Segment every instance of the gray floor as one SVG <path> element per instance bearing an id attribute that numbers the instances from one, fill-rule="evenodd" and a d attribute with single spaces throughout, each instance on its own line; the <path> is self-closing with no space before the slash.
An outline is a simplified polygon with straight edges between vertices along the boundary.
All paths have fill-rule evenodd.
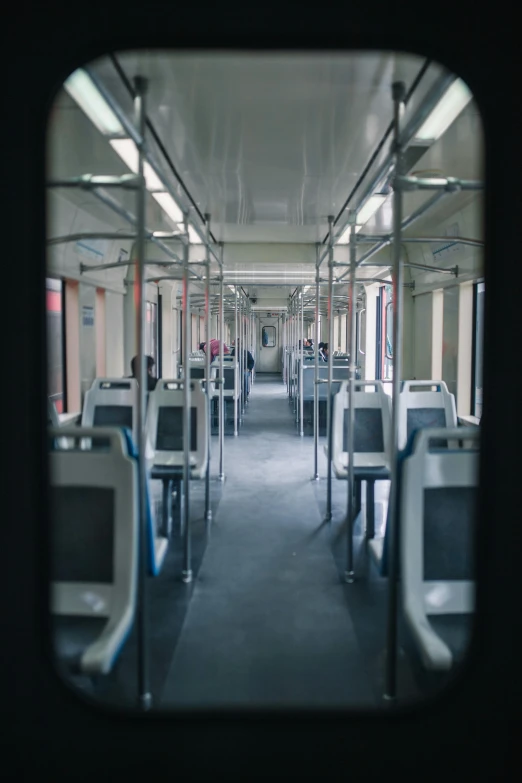
<path id="1" fill-rule="evenodd" d="M 375 705 L 377 700 L 368 661 L 359 644 L 331 548 L 329 527 L 321 526 L 325 492 L 310 480 L 313 469 L 313 438 L 299 438 L 281 377 L 257 375 L 239 438 L 226 440 L 225 463 L 226 481 L 213 528 L 163 692 L 162 707 L 351 707 Z M 334 482 L 334 516 L 342 516 L 345 482 Z M 325 476 L 326 465 L 321 446 L 321 472 Z"/>

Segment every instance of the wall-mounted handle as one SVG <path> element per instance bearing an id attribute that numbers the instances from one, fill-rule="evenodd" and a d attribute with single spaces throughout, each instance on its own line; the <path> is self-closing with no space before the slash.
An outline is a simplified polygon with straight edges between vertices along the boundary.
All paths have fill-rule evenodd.
<path id="1" fill-rule="evenodd" d="M 393 302 L 391 301 L 389 302 L 388 302 L 385 308 L 385 337 L 386 341 L 385 354 L 387 359 L 392 360 L 393 360 L 393 356 L 389 353 L 387 349 L 388 342 L 387 331 L 388 309 L 392 306 Z"/>
<path id="2" fill-rule="evenodd" d="M 362 308 L 357 314 L 359 319 L 358 332 L 358 341 L 357 350 L 361 355 L 365 355 L 365 351 L 362 350 L 360 346 L 361 342 L 361 327 L 362 313 L 366 311 L 366 308 Z"/>

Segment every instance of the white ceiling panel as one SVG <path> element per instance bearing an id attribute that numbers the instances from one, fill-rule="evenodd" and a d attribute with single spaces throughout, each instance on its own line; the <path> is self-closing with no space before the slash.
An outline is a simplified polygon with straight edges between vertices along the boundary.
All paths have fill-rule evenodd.
<path id="1" fill-rule="evenodd" d="M 361 55 L 257 55 L 148 53 L 117 58 L 130 81 L 137 73 L 149 79 L 147 102 L 149 116 L 178 171 L 202 213 L 211 213 L 214 236 L 225 242 L 246 241 L 245 226 L 252 230 L 252 241 L 269 241 L 273 232 L 279 241 L 319 241 L 327 228 L 327 215 L 338 213 L 392 118 L 390 87 L 399 70 L 409 87 L 424 62 L 417 57 L 373 54 Z M 106 60 L 95 63 L 91 68 L 117 99 L 131 104 L 111 61 Z"/>
<path id="2" fill-rule="evenodd" d="M 409 89 L 423 66 L 423 58 L 389 54 L 232 54 L 158 52 L 120 55 L 116 58 L 129 82 L 138 74 L 148 79 L 147 113 L 172 163 L 201 213 L 210 213 L 213 236 L 225 244 L 224 260 L 229 283 L 233 277 L 250 289 L 253 275 L 261 286 L 279 284 L 286 293 L 300 283 L 308 284 L 314 273 L 315 243 L 322 242 L 328 229 L 327 215 L 337 215 L 356 185 L 392 119 L 391 83 L 401 78 Z M 48 176 L 56 178 L 86 174 L 128 174 L 125 164 L 64 91 L 58 96 L 50 118 Z M 415 162 L 409 173 L 477 179 L 483 178 L 483 142 L 481 120 L 473 102 L 432 147 Z M 473 202 L 481 202 L 479 193 L 450 194 L 406 232 L 411 235 L 425 234 Z M 110 57 L 87 65 L 131 119 L 133 99 Z M 94 217 L 106 219 L 118 230 L 128 229 L 128 224 L 99 204 L 88 191 L 60 191 Z M 423 76 L 405 109 L 405 124 L 444 69 L 432 63 Z M 387 234 L 392 231 L 392 196 L 364 227 L 362 233 Z M 147 199 L 147 228 L 168 231 L 175 227 L 150 195 Z M 175 179 L 154 138 L 149 134 L 148 143 L 184 207 L 190 203 Z M 432 196 L 429 192 L 405 193 L 403 214 L 405 218 Z M 354 202 L 389 151 L 389 138 L 359 187 Z M 135 198 L 132 193 L 110 190 L 127 210 L 136 213 Z M 360 276 L 383 276 L 382 268 L 360 269 Z M 389 248 L 371 260 L 387 264 Z M 338 248 L 335 258 L 344 261 L 348 248 Z M 358 258 L 371 246 L 365 245 L 358 248 Z"/>
<path id="3" fill-rule="evenodd" d="M 128 168 L 103 136 L 97 130 L 83 112 L 74 103 L 63 90 L 54 105 L 49 117 L 47 139 L 47 178 L 53 180 L 67 179 L 87 174 L 96 175 L 114 175 L 118 176 L 131 173 Z M 111 225 L 117 230 L 132 230 L 131 224 L 108 207 L 104 205 L 88 190 L 70 188 L 57 190 L 71 202 L 96 218 L 100 218 Z M 146 196 L 146 216 L 147 226 L 150 230 L 173 231 L 175 226 L 151 195 Z M 108 187 L 107 193 L 129 212 L 136 216 L 136 194 L 132 191 Z"/>

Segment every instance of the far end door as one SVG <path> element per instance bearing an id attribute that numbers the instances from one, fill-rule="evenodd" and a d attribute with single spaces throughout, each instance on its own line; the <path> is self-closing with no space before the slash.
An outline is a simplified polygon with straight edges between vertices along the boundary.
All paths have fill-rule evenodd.
<path id="1" fill-rule="evenodd" d="M 281 373 L 280 328 L 279 318 L 275 317 L 260 317 L 258 323 L 257 357 L 256 366 L 256 373 Z"/>

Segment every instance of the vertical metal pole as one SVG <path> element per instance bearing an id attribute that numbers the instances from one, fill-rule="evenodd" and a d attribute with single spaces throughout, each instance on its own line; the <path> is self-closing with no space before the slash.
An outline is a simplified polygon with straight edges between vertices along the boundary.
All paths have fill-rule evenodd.
<path id="1" fill-rule="evenodd" d="M 236 355 L 240 364 L 240 389 L 241 393 L 240 397 L 241 407 L 240 411 L 241 413 L 241 421 L 243 420 L 245 399 L 244 398 L 244 347 L 245 347 L 243 326 L 244 324 L 245 302 L 242 294 L 240 291 L 239 314 L 239 338 L 237 345 Z"/>
<path id="2" fill-rule="evenodd" d="M 296 355 L 297 340 L 296 331 L 295 306 L 295 294 L 292 300 L 292 350 L 291 357 L 292 369 L 291 373 L 292 383 L 292 393 L 293 409 L 295 413 L 295 381 L 296 371 L 295 373 Z"/>
<path id="3" fill-rule="evenodd" d="M 234 366 L 238 361 L 238 294 L 237 285 L 234 286 L 235 296 L 235 348 Z M 238 417 L 239 399 L 233 400 L 234 406 L 234 436 L 238 437 Z M 234 374 L 235 379 L 237 378 L 236 371 L 234 370 L 235 376 Z M 235 395 L 237 390 L 235 385 L 234 393 Z"/>
<path id="4" fill-rule="evenodd" d="M 391 86 L 394 104 L 394 147 L 395 169 L 393 188 L 393 345 L 393 381 L 391 459 L 391 481 L 388 522 L 389 548 L 388 553 L 389 557 L 387 645 L 385 699 L 393 701 L 396 697 L 397 618 L 398 589 L 397 578 L 398 552 L 398 503 L 397 480 L 398 430 L 398 410 L 402 369 L 402 324 L 403 294 L 403 271 L 401 255 L 402 196 L 398 180 L 402 173 L 403 153 L 400 141 L 401 123 L 406 89 L 404 82 L 396 82 Z"/>
<path id="5" fill-rule="evenodd" d="M 240 379 L 240 423 L 242 423 L 244 411 L 244 372 L 243 351 L 244 347 L 243 332 L 244 304 L 244 300 L 241 290 L 240 292 L 238 322 L 238 330 L 239 330 L 236 354 L 239 363 Z"/>
<path id="6" fill-rule="evenodd" d="M 254 367 L 251 372 L 250 379 L 251 388 L 252 388 L 255 380 L 255 367 L 257 363 L 257 350 L 255 340 L 255 317 L 254 313 L 252 309 L 252 305 L 250 305 L 250 340 L 251 350 L 254 360 Z"/>
<path id="7" fill-rule="evenodd" d="M 297 420 L 297 387 L 298 383 L 297 368 L 297 363 L 299 340 L 299 309 L 298 295 L 296 290 L 293 302 L 294 324 L 294 369 L 293 373 L 294 381 L 294 412 Z"/>
<path id="8" fill-rule="evenodd" d="M 293 369 L 294 347 L 294 330 L 293 307 L 293 298 L 290 301 L 290 309 L 289 313 L 290 317 L 290 344 L 289 363 L 290 385 L 290 397 L 293 402 Z"/>
<path id="9" fill-rule="evenodd" d="M 290 322 L 290 314 L 288 309 L 285 315 L 285 377 L 287 388 L 287 392 L 288 396 L 290 395 L 289 374 L 289 344 Z"/>
<path id="10" fill-rule="evenodd" d="M 243 324 L 243 340 L 242 344 L 244 353 L 243 357 L 244 371 L 244 379 L 243 383 L 244 389 L 244 406 L 246 409 L 247 403 L 248 379 L 248 367 L 247 352 L 249 349 L 248 314 L 249 300 L 245 297 Z"/>
<path id="11" fill-rule="evenodd" d="M 294 358 L 294 315 L 293 311 L 294 303 L 292 298 L 290 304 L 290 353 L 289 357 L 290 363 L 290 395 L 293 405 L 294 385 L 294 364 L 293 366 Z"/>
<path id="12" fill-rule="evenodd" d="M 303 406 L 303 375 L 304 353 L 304 288 L 302 285 L 301 290 L 301 349 L 300 372 L 300 436 L 304 437 Z"/>
<path id="13" fill-rule="evenodd" d="M 239 391 L 238 404 L 238 425 L 241 426 L 242 414 L 242 401 L 241 372 L 241 361 L 239 348 L 240 344 L 241 320 L 242 297 L 240 292 L 238 292 L 237 311 L 237 322 L 235 338 L 235 360 L 238 364 Z"/>
<path id="14" fill-rule="evenodd" d="M 223 483 L 225 479 L 224 468 L 224 370 L 223 353 L 224 349 L 223 345 L 224 337 L 224 291 L 223 268 L 223 245 L 222 243 L 220 248 L 221 262 L 219 298 L 219 338 L 220 342 L 219 371 L 219 376 L 220 380 L 219 387 L 219 432 L 220 454 L 219 479 Z"/>
<path id="15" fill-rule="evenodd" d="M 287 390 L 288 392 L 287 373 L 286 369 L 287 351 L 287 317 L 285 313 L 283 313 L 282 320 L 282 331 L 283 339 L 282 337 L 283 355 L 283 384 L 287 384 Z"/>
<path id="16" fill-rule="evenodd" d="M 139 509 L 139 561 L 137 618 L 138 636 L 137 664 L 138 672 L 138 692 L 139 704 L 142 710 L 149 710 L 152 704 L 152 695 L 150 691 L 147 628 L 147 567 L 148 559 L 147 502 L 146 433 L 145 429 L 146 421 L 147 370 L 145 358 L 145 185 L 143 171 L 144 157 L 142 145 L 138 145 L 138 174 L 141 180 L 137 193 L 137 232 L 135 285 L 137 354 L 139 358 L 138 379 L 139 388 L 138 407 L 138 470 L 139 482 L 138 487 Z M 148 84 L 144 78 L 136 77 L 134 81 L 135 89 L 134 107 L 136 124 L 141 138 L 144 139 L 146 127 L 146 117 L 145 96 Z"/>
<path id="17" fill-rule="evenodd" d="M 291 397 L 290 374 L 290 360 L 291 330 L 291 318 L 290 301 L 289 299 L 287 312 L 286 317 L 286 363 L 287 385 L 287 389 L 289 398 Z"/>
<path id="18" fill-rule="evenodd" d="M 345 349 L 346 354 L 349 354 L 350 338 L 349 327 L 350 329 L 349 309 L 348 307 L 347 312 L 345 328 L 345 341 L 346 351 Z"/>
<path id="19" fill-rule="evenodd" d="M 314 433 L 314 480 L 319 480 L 318 465 L 318 444 L 319 422 L 319 388 L 318 384 L 319 372 L 318 358 L 319 332 L 320 286 L 319 282 L 320 278 L 319 257 L 319 247 L 316 245 L 316 269 L 315 292 L 316 301 L 315 304 L 315 334 L 314 391 L 313 413 Z"/>
<path id="20" fill-rule="evenodd" d="M 243 295 L 241 322 L 240 326 L 241 340 L 240 344 L 242 365 L 242 388 L 243 392 L 242 399 L 243 418 L 246 404 L 246 393 L 245 376 L 246 370 L 245 353 L 247 349 L 246 330 L 246 316 L 247 302 L 245 297 Z"/>
<path id="21" fill-rule="evenodd" d="M 188 241 L 184 244 L 183 261 L 183 291 L 182 306 L 184 353 L 183 362 L 185 367 L 183 386 L 183 440 L 184 462 L 183 472 L 184 520 L 183 524 L 184 532 L 184 563 L 182 573 L 183 582 L 188 583 L 192 581 L 191 556 L 190 502 L 190 457 L 191 435 L 191 383 L 189 367 L 189 356 L 191 347 L 189 273 L 190 269 L 189 262 L 190 245 Z M 188 238 L 188 216 L 185 214 L 184 221 L 185 234 Z M 207 346 L 207 352 L 211 347 Z"/>
<path id="22" fill-rule="evenodd" d="M 331 392 L 333 376 L 333 365 L 331 356 L 328 356 L 328 363 L 327 411 L 327 431 L 328 453 L 327 488 L 326 520 L 331 520 L 332 516 L 332 407 Z M 334 260 L 333 243 L 333 216 L 328 216 L 329 228 L 328 265 L 329 270 L 328 287 L 328 314 L 329 336 L 329 353 L 332 347 L 334 328 L 332 313 L 333 283 L 333 264 Z"/>
<path id="23" fill-rule="evenodd" d="M 206 385 L 206 393 L 208 409 L 207 414 L 207 423 L 208 461 L 205 476 L 205 519 L 210 522 L 212 515 L 210 501 L 211 437 L 211 392 L 210 377 L 211 373 L 210 364 L 210 300 L 210 270 L 211 264 L 209 244 L 210 242 L 210 214 L 205 216 L 206 224 L 206 239 L 207 243 L 206 252 L 206 270 L 205 293 L 205 333 L 207 350 L 206 351 L 206 366 L 205 377 L 207 378 Z"/>
<path id="24" fill-rule="evenodd" d="M 350 344 L 349 351 L 349 373 L 348 416 L 349 420 L 347 445 L 348 459 L 348 487 L 347 510 L 347 566 L 344 579 L 349 583 L 354 582 L 353 549 L 354 494 L 354 432 L 355 410 L 353 402 L 354 398 L 355 362 L 355 340 L 356 336 L 355 323 L 356 308 L 355 287 L 356 265 L 356 214 L 354 210 L 350 216 L 351 229 L 350 236 L 350 271 L 349 294 L 349 308 L 348 312 Z"/>
<path id="25" fill-rule="evenodd" d="M 253 342 L 253 317 L 252 306 L 250 302 L 249 307 L 249 344 L 250 346 L 249 350 L 251 351 L 255 363 L 255 350 Z M 254 369 L 251 369 L 249 377 L 249 391 L 251 390 L 253 383 L 254 373 Z"/>
<path id="26" fill-rule="evenodd" d="M 294 305 L 295 309 L 295 392 L 294 403 L 295 423 L 299 424 L 299 361 L 301 350 L 301 341 L 299 337 L 301 330 L 301 310 L 299 305 L 300 301 L 300 288 L 295 293 Z"/>

